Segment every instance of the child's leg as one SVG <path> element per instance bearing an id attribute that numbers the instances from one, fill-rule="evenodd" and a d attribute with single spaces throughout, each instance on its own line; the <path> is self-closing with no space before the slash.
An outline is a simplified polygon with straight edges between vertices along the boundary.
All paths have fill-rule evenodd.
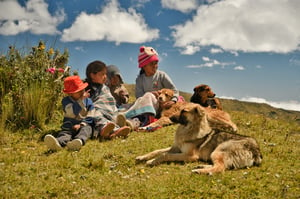
<path id="1" fill-rule="evenodd" d="M 80 139 L 80 141 L 81 139 L 83 146 L 90 137 L 91 139 L 92 133 L 92 127 L 89 125 L 81 127 L 77 135 L 74 136 L 74 139 Z"/>
<path id="2" fill-rule="evenodd" d="M 72 132 L 68 131 L 62 131 L 58 134 L 57 139 L 59 143 L 62 147 L 66 146 L 67 142 L 71 141 L 72 139 Z"/>

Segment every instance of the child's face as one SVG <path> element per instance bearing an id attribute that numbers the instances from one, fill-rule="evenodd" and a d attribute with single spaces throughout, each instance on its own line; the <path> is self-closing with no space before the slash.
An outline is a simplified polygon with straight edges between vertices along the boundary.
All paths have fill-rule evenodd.
<path id="1" fill-rule="evenodd" d="M 104 84 L 106 82 L 107 78 L 107 70 L 105 69 L 96 73 L 91 73 L 90 76 L 93 83 Z"/>
<path id="2" fill-rule="evenodd" d="M 110 83 L 112 86 L 116 86 L 120 84 L 121 82 L 119 75 L 115 75 L 110 79 Z"/>
<path id="3" fill-rule="evenodd" d="M 77 91 L 79 92 L 69 94 L 69 96 L 71 96 L 74 100 L 78 100 L 82 98 L 84 93 L 84 89 L 80 91 Z"/>
<path id="4" fill-rule="evenodd" d="M 145 75 L 147 76 L 151 76 L 155 74 L 157 70 L 158 66 L 158 62 L 156 61 L 152 61 L 154 62 L 151 62 L 143 67 L 144 71 L 145 71 Z"/>

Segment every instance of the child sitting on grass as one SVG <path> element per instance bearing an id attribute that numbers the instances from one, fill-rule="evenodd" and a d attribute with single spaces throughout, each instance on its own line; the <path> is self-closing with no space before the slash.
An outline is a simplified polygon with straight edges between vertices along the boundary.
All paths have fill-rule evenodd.
<path id="1" fill-rule="evenodd" d="M 116 105 L 116 101 L 112 95 L 109 88 L 105 84 L 107 80 L 107 68 L 105 64 L 101 61 L 94 61 L 89 63 L 86 69 L 86 80 L 89 85 L 88 85 L 87 89 L 94 104 L 95 108 L 95 137 L 99 136 L 99 139 L 111 139 L 117 137 L 127 137 L 130 132 L 131 128 L 125 125 L 126 118 L 122 114 L 118 114 L 118 110 Z"/>
<path id="2" fill-rule="evenodd" d="M 94 123 L 94 119 L 93 117 L 95 109 L 91 99 L 84 97 L 85 89 L 88 85 L 87 83 L 83 83 L 79 76 L 71 76 L 64 79 L 64 88 L 63 92 L 69 95 L 62 99 L 62 105 L 64 113 L 63 125 L 61 126 L 62 130 L 56 138 L 49 134 L 45 136 L 44 141 L 50 150 L 55 151 L 59 150 L 66 146 L 70 150 L 80 150 L 80 149 L 92 135 Z"/>

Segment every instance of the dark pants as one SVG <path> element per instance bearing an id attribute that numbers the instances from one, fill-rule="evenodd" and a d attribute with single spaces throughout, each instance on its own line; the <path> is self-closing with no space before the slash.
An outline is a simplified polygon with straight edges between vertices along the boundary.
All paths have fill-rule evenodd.
<path id="1" fill-rule="evenodd" d="M 92 132 L 92 127 L 89 125 L 81 127 L 78 131 L 70 130 L 71 131 L 64 130 L 59 133 L 57 137 L 58 142 L 59 142 L 62 147 L 66 146 L 67 142 L 68 142 L 74 139 L 80 139 L 84 145 L 89 138 L 91 138 Z"/>

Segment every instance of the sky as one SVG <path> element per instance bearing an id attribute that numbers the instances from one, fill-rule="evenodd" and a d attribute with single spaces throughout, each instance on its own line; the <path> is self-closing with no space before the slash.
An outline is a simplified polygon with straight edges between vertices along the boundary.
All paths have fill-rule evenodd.
<path id="1" fill-rule="evenodd" d="M 41 40 L 46 43 L 47 48 L 52 47 L 61 51 L 68 49 L 70 55 L 68 64 L 73 71 L 78 71 L 81 77 L 85 79 L 85 67 L 94 60 L 100 60 L 109 65 L 113 64 L 119 67 L 125 82 L 133 85 L 139 71 L 137 60 L 140 46 L 151 46 L 159 53 L 159 70 L 167 72 L 178 89 L 182 91 L 192 93 L 195 86 L 201 84 L 208 84 L 218 97 L 261 103 L 266 103 L 278 108 L 300 111 L 300 0 L 151 0 L 20 0 L 0 0 L 0 54 L 5 55 L 11 45 L 26 53 Z"/>

